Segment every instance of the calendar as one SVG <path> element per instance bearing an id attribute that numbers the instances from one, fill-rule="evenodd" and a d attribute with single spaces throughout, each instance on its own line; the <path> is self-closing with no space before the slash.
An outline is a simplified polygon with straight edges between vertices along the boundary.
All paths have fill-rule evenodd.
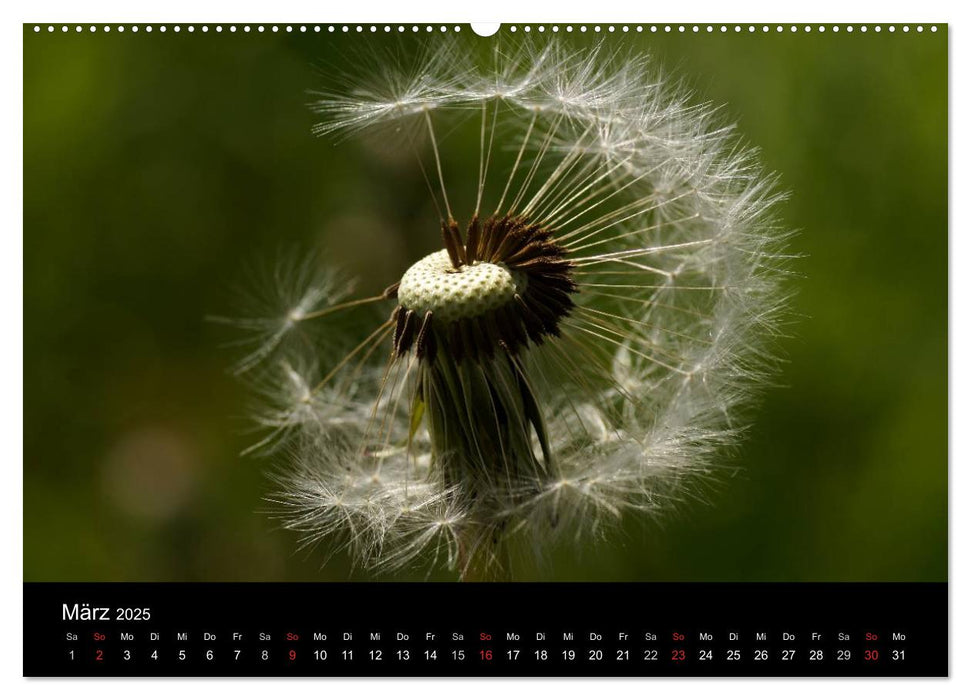
<path id="1" fill-rule="evenodd" d="M 947 22 L 535 22 L 529 23 L 289 22 L 55 22 L 23 24 L 23 232 L 21 264 L 0 278 L 14 281 L 12 318 L 23 320 L 23 497 L 24 675 L 30 677 L 944 677 L 949 675 L 949 278 L 949 75 Z"/>
<path id="2" fill-rule="evenodd" d="M 255 584 L 26 584 L 25 674 L 43 676 L 645 676 L 945 676 L 948 671 L 946 637 L 947 586 L 938 584 Z"/>

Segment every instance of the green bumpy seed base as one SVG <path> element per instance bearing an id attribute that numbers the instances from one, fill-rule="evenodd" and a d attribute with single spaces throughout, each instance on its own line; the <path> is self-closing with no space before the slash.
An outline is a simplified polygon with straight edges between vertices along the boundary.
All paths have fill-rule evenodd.
<path id="1" fill-rule="evenodd" d="M 447 251 L 443 249 L 424 257 L 409 268 L 402 277 L 397 292 L 398 301 L 406 309 L 414 311 L 420 317 L 430 310 L 437 322 L 449 323 L 457 320 L 476 317 L 514 301 L 516 294 L 523 294 L 527 285 L 527 277 L 525 273 L 509 269 L 506 265 L 479 261 L 455 269 Z"/>

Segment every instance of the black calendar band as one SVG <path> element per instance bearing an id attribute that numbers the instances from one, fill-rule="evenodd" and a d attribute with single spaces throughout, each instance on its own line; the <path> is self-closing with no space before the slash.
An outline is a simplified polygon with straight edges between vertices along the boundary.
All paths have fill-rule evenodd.
<path id="1" fill-rule="evenodd" d="M 944 583 L 556 583 L 24 583 L 24 676 L 423 676 L 664 676 L 948 676 L 948 586 Z"/>

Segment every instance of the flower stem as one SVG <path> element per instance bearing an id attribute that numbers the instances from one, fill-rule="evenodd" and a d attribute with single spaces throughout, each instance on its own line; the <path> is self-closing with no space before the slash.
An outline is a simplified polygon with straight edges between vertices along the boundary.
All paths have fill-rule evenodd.
<path id="1" fill-rule="evenodd" d="M 479 527 L 464 533 L 459 542 L 458 561 L 459 581 L 464 582 L 491 582 L 512 580 L 512 575 L 508 547 L 494 530 Z"/>

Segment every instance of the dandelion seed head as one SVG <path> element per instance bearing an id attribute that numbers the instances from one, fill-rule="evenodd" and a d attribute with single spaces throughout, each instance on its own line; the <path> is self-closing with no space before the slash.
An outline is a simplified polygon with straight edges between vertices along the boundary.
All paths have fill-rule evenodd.
<path id="1" fill-rule="evenodd" d="M 344 283 L 300 278 L 302 293 L 287 292 L 277 312 L 237 321 L 254 345 L 238 369 L 259 375 L 257 423 L 268 434 L 259 444 L 286 456 L 270 503 L 305 545 L 342 540 L 365 567 L 448 566 L 467 579 L 508 570 L 506 543 L 522 537 L 540 555 L 556 539 L 604 536 L 626 511 L 654 514 L 685 500 L 694 483 L 711 475 L 745 430 L 744 407 L 775 369 L 772 347 L 784 311 L 785 237 L 775 213 L 782 196 L 716 109 L 696 101 L 682 83 L 665 74 L 652 59 L 603 44 L 580 50 L 554 40 L 498 43 L 485 58 L 452 36 L 410 61 L 379 57 L 373 66 L 339 78 L 316 95 L 317 135 L 337 136 L 394 127 L 388 142 L 417 155 L 416 170 L 427 179 L 444 246 L 419 258 L 379 296 L 355 300 Z M 373 308 L 385 318 L 357 335 L 331 333 L 304 344 L 290 342 L 312 325 Z M 479 139 L 475 160 L 447 158 L 453 132 L 465 128 Z"/>

